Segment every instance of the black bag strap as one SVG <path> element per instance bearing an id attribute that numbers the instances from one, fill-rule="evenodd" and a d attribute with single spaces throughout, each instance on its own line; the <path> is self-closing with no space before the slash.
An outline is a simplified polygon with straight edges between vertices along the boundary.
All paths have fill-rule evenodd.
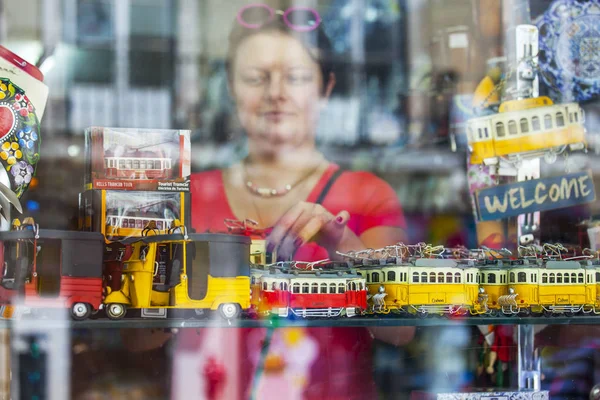
<path id="1" fill-rule="evenodd" d="M 322 203 L 333 185 L 335 182 L 344 171 L 341 167 L 334 172 L 328 180 L 323 189 L 319 195 L 316 201 L 316 204 L 322 204 Z"/>

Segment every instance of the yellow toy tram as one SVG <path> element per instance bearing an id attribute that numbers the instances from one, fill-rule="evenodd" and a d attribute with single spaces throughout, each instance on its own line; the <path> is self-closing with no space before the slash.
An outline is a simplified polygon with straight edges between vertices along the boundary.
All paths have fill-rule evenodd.
<path id="1" fill-rule="evenodd" d="M 357 267 L 357 271 L 366 278 L 368 292 L 372 303 L 371 308 L 375 313 L 404 312 L 416 315 L 423 318 L 430 314 L 451 315 L 482 314 L 488 312 L 487 303 L 487 296 L 483 288 L 479 284 L 480 277 L 478 269 L 472 261 L 462 262 L 451 259 L 419 258 L 406 264 L 378 266 Z"/>
<path id="2" fill-rule="evenodd" d="M 250 238 L 245 236 L 221 234 L 198 234 L 174 233 L 172 229 L 170 234 L 158 234 L 126 239 L 121 242 L 132 247 L 132 254 L 123 265 L 121 290 L 114 291 L 107 285 L 104 303 L 107 316 L 112 319 L 120 319 L 124 317 L 128 309 L 141 309 L 141 316 L 166 317 L 168 309 L 184 309 L 195 310 L 198 315 L 208 310 L 218 310 L 222 317 L 228 319 L 237 318 L 242 312 L 250 309 Z M 163 265 L 166 278 L 164 282 L 157 282 L 154 278 Z"/>
<path id="3" fill-rule="evenodd" d="M 578 261 L 568 260 L 549 260 L 538 266 L 531 266 L 526 264 L 509 270 L 509 279 L 508 294 L 498 299 L 504 314 L 530 313 L 543 314 L 549 316 L 553 314 L 563 314 L 570 316 L 579 312 L 589 312 L 596 309 L 598 302 L 597 296 L 596 267 L 591 265 L 584 265 Z"/>
<path id="4" fill-rule="evenodd" d="M 586 148 L 584 121 L 584 110 L 576 103 L 554 104 L 550 98 L 544 96 L 519 100 L 513 100 L 502 103 L 498 113 L 470 119 L 467 123 L 467 137 L 471 154 L 471 164 L 496 165 L 501 158 L 513 162 L 517 162 L 520 157 L 545 155 L 547 162 L 553 162 L 557 154 L 562 153 L 567 147 L 572 150 L 580 150 Z"/>

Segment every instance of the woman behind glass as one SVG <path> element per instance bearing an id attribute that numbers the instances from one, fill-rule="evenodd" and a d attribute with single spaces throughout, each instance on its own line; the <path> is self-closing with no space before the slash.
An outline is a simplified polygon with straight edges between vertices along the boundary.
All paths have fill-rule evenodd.
<path id="1" fill-rule="evenodd" d="M 224 219 L 256 220 L 260 228 L 273 228 L 267 240 L 269 252 L 275 250 L 280 258 L 310 261 L 336 257 L 336 252 L 382 247 L 404 240 L 404 216 L 395 193 L 389 185 L 372 174 L 364 172 L 341 172 L 339 166 L 326 160 L 316 147 L 315 138 L 320 113 L 326 105 L 336 82 L 331 59 L 332 49 L 317 12 L 306 8 L 290 8 L 285 11 L 276 11 L 264 5 L 251 5 L 240 10 L 229 38 L 227 65 L 229 90 L 248 140 L 248 157 L 226 169 L 193 174 L 191 179 L 192 205 L 192 227 L 198 232 L 219 232 L 225 230 Z M 376 396 L 373 382 L 371 352 L 373 335 L 396 345 L 407 343 L 414 334 L 414 328 L 380 329 L 348 328 L 287 328 L 275 330 L 266 356 L 261 358 L 260 353 L 266 334 L 266 329 L 204 329 L 197 336 L 194 330 L 181 330 L 174 355 L 174 397 L 180 399 L 209 394 L 209 381 L 218 386 L 222 398 L 247 398 L 251 393 L 260 399 L 284 395 L 288 398 L 333 399 L 372 398 Z M 155 339 L 136 340 L 130 347 L 140 349 L 157 346 L 167 336 L 157 333 Z M 198 370 L 223 372 L 222 382 L 215 382 L 205 374 L 197 383 Z"/>

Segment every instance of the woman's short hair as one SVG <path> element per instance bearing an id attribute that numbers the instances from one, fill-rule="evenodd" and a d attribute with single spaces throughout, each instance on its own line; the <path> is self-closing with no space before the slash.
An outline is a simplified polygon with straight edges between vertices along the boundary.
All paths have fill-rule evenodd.
<path id="1" fill-rule="evenodd" d="M 228 79 L 232 81 L 232 69 L 236 54 L 239 47 L 245 39 L 260 33 L 271 32 L 279 32 L 290 36 L 298 40 L 305 48 L 314 60 L 318 63 L 323 79 L 323 90 L 326 90 L 327 85 L 330 78 L 330 74 L 334 72 L 333 52 L 333 48 L 330 40 L 323 29 L 323 22 L 320 23 L 318 27 L 311 31 L 307 32 L 298 31 L 293 29 L 286 24 L 281 15 L 276 14 L 272 20 L 257 28 L 248 28 L 238 23 L 237 18 L 234 22 L 233 27 L 229 35 L 229 45 L 227 54 L 226 65 Z"/>

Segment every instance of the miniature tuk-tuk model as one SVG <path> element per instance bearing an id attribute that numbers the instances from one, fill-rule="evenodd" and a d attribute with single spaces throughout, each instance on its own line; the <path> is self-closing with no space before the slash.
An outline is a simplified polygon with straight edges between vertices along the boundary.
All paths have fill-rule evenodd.
<path id="1" fill-rule="evenodd" d="M 0 303 L 9 305 L 16 296 L 22 297 L 22 305 L 26 307 L 52 308 L 65 307 L 70 308 L 72 317 L 76 320 L 86 319 L 102 306 L 102 261 L 104 245 L 103 234 L 92 232 L 65 231 L 46 229 L 38 229 L 36 225 L 28 225 L 14 231 L 0 232 L 2 276 L 0 280 Z"/>
<path id="2" fill-rule="evenodd" d="M 106 297 L 104 301 L 107 316 L 112 319 L 124 318 L 128 308 L 141 309 L 141 317 L 167 317 L 167 309 L 191 309 L 201 313 L 207 310 L 218 310 L 223 318 L 230 319 L 238 317 L 242 311 L 250 308 L 250 238 L 242 235 L 215 234 L 211 233 L 195 234 L 188 234 L 179 229 L 179 233 L 153 234 L 153 230 L 146 230 L 147 236 L 124 239 L 121 243 L 131 247 L 131 254 L 123 264 L 121 288 L 115 291 L 110 286 L 106 286 Z"/>

